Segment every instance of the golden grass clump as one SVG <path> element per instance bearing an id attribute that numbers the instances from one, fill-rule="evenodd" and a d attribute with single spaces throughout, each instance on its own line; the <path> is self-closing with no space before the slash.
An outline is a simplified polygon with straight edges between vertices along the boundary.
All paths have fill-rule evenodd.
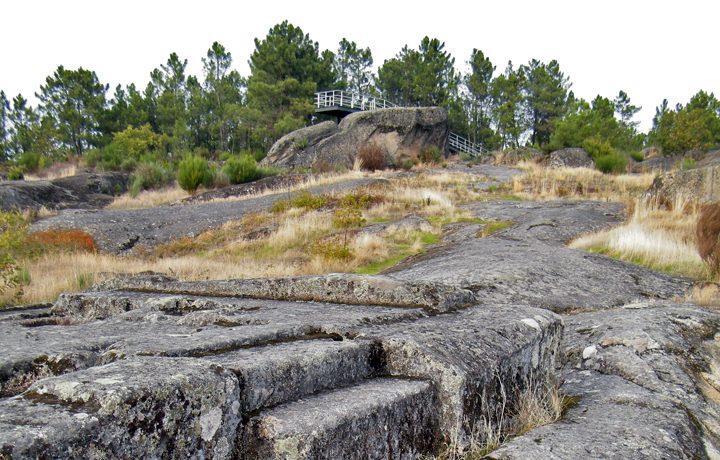
<path id="1" fill-rule="evenodd" d="M 653 182 L 655 175 L 650 173 L 644 174 L 631 174 L 609 175 L 593 169 L 585 168 L 546 168 L 533 163 L 525 163 L 519 166 L 525 171 L 520 175 L 513 178 L 512 188 L 514 193 L 523 198 L 544 200 L 561 198 L 570 199 L 600 199 L 614 201 L 623 201 L 641 196 Z"/>
<path id="2" fill-rule="evenodd" d="M 713 203 L 702 206 L 700 210 L 697 225 L 696 234 L 698 251 L 700 256 L 708 265 L 709 270 L 714 274 L 720 273 L 720 241 L 717 240 L 720 236 L 720 203 Z"/>
<path id="3" fill-rule="evenodd" d="M 589 250 L 605 254 L 667 273 L 701 279 L 706 279 L 709 274 L 697 250 L 695 230 L 697 219 L 697 213 L 688 213 L 681 209 L 669 210 L 655 207 L 645 200 L 636 200 L 633 212 L 628 222 L 614 228 L 579 237 L 570 243 L 569 247 Z"/>
<path id="4" fill-rule="evenodd" d="M 187 192 L 175 184 L 174 186 L 158 190 L 145 190 L 134 196 L 128 193 L 122 195 L 115 198 L 107 207 L 110 209 L 134 209 L 154 207 L 179 201 L 190 196 Z"/>

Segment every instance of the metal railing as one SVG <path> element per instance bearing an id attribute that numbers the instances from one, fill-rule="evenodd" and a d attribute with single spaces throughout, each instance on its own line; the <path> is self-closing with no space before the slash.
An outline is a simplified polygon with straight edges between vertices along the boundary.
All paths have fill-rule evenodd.
<path id="1" fill-rule="evenodd" d="M 480 156 L 484 154 L 485 150 L 478 144 L 473 143 L 466 139 L 454 133 L 450 132 L 448 138 L 448 145 L 451 151 L 456 152 L 462 153 L 466 153 L 472 156 Z"/>
<path id="2" fill-rule="evenodd" d="M 371 96 L 354 93 L 341 90 L 332 90 L 330 91 L 319 92 L 315 94 L 315 102 L 316 108 L 342 107 L 361 110 L 373 110 L 387 108 L 397 107 L 397 105 L 387 100 Z"/>
<path id="3" fill-rule="evenodd" d="M 398 105 L 384 99 L 342 90 L 331 90 L 315 93 L 315 103 L 316 109 L 339 107 L 361 110 L 373 110 L 387 108 L 399 107 Z M 474 157 L 483 155 L 487 152 L 481 145 L 473 143 L 466 139 L 454 133 L 450 132 L 448 138 L 448 147 L 451 152 L 468 154 Z"/>

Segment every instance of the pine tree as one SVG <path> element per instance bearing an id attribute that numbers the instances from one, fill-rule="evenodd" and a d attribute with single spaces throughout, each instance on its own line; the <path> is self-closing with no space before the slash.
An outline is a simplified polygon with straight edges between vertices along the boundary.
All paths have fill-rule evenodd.
<path id="1" fill-rule="evenodd" d="M 558 62 L 553 60 L 546 64 L 533 58 L 528 64 L 520 67 L 519 71 L 522 75 L 524 100 L 528 127 L 531 131 L 530 141 L 533 145 L 542 146 L 547 144 L 558 120 L 565 114 L 567 107 L 567 94 L 569 87 L 568 78 L 561 72 Z"/>
<path id="2" fill-rule="evenodd" d="M 41 86 L 40 93 L 36 94 L 41 102 L 41 111 L 44 116 L 52 119 L 57 126 L 60 141 L 74 153 L 79 156 L 88 148 L 98 144 L 100 137 L 100 123 L 106 103 L 105 98 L 107 86 L 100 83 L 96 74 L 81 67 L 76 70 L 69 70 L 60 65 L 51 76 L 47 77 L 45 84 Z"/>
<path id="3" fill-rule="evenodd" d="M 359 48 L 356 43 L 343 38 L 340 42 L 337 54 L 336 53 L 334 63 L 335 73 L 339 80 L 339 87 L 358 94 L 367 94 L 371 93 L 374 86 L 374 76 L 371 69 L 373 64 L 372 51 L 368 48 Z"/>

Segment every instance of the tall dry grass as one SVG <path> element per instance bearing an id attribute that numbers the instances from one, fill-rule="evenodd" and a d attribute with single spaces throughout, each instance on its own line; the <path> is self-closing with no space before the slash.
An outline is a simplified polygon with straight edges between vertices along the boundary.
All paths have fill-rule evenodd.
<path id="1" fill-rule="evenodd" d="M 59 163 L 49 167 L 45 170 L 34 174 L 30 173 L 24 175 L 24 180 L 28 181 L 47 180 L 52 180 L 76 175 L 78 170 L 77 164 L 71 163 Z"/>
<path id="2" fill-rule="evenodd" d="M 514 193 L 522 198 L 539 200 L 566 199 L 595 199 L 615 201 L 626 201 L 639 197 L 651 186 L 656 174 L 632 174 L 608 175 L 594 169 L 584 168 L 547 168 L 534 163 L 524 162 L 520 164 L 524 172 L 520 175 L 513 178 L 512 188 Z"/>
<path id="3" fill-rule="evenodd" d="M 190 195 L 176 184 L 174 186 L 156 190 L 145 190 L 134 196 L 128 193 L 122 195 L 115 198 L 107 207 L 109 209 L 136 209 L 154 207 L 179 201 L 190 196 Z"/>
<path id="4" fill-rule="evenodd" d="M 27 270 L 26 280 L 16 292 L 3 294 L 0 303 L 33 303 L 53 301 L 60 293 L 85 289 L 90 280 L 95 280 L 109 273 L 136 273 L 144 271 L 155 271 L 190 280 L 288 276 L 362 270 L 377 272 L 421 251 L 438 239 L 442 229 L 442 224 L 468 218 L 469 214 L 455 205 L 456 194 L 447 185 L 452 182 L 448 177 L 425 177 L 420 182 L 392 179 L 386 184 L 328 196 L 326 201 L 329 205 L 315 210 L 302 207 L 292 207 L 281 212 L 249 215 L 239 221 L 231 222 L 193 238 L 184 238 L 163 246 L 151 252 L 125 256 L 117 256 L 89 251 L 48 251 L 40 256 L 17 261 Z M 374 225 L 381 221 L 389 224 L 381 231 L 366 231 L 355 228 L 348 230 L 334 227 L 333 212 L 345 202 L 365 202 L 360 198 L 368 198 L 361 213 L 365 225 Z M 391 224 L 410 215 L 425 217 L 432 223 L 418 223 Z M 319 183 L 357 176 L 358 172 L 313 181 Z M 155 198 L 148 192 L 141 200 L 148 203 Z M 355 195 L 353 200 L 344 200 L 351 195 Z"/>
<path id="5" fill-rule="evenodd" d="M 697 212 L 682 208 L 669 209 L 657 207 L 647 200 L 636 199 L 632 214 L 627 222 L 614 228 L 579 237 L 570 243 L 570 247 L 600 252 L 624 260 L 640 264 L 653 269 L 677 275 L 686 276 L 698 279 L 707 279 L 708 271 L 697 250 L 696 232 Z"/>

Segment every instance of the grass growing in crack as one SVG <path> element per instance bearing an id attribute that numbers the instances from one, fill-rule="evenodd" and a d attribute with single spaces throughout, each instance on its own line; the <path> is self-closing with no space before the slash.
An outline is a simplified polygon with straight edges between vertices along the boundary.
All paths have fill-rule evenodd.
<path id="1" fill-rule="evenodd" d="M 483 228 L 478 232 L 477 236 L 481 238 L 489 236 L 508 228 L 513 225 L 513 221 L 501 220 L 485 221 Z"/>
<path id="2" fill-rule="evenodd" d="M 495 414 L 486 414 L 466 425 L 473 427 L 466 440 L 462 438 L 460 425 L 454 432 L 449 434 L 449 443 L 435 459 L 440 460 L 472 460 L 484 458 L 510 440 L 541 426 L 553 423 L 561 419 L 566 411 L 577 404 L 578 398 L 563 394 L 554 378 L 544 381 L 530 380 L 523 389 L 514 389 L 510 394 L 506 393 L 504 385 L 500 382 L 500 401 Z"/>

